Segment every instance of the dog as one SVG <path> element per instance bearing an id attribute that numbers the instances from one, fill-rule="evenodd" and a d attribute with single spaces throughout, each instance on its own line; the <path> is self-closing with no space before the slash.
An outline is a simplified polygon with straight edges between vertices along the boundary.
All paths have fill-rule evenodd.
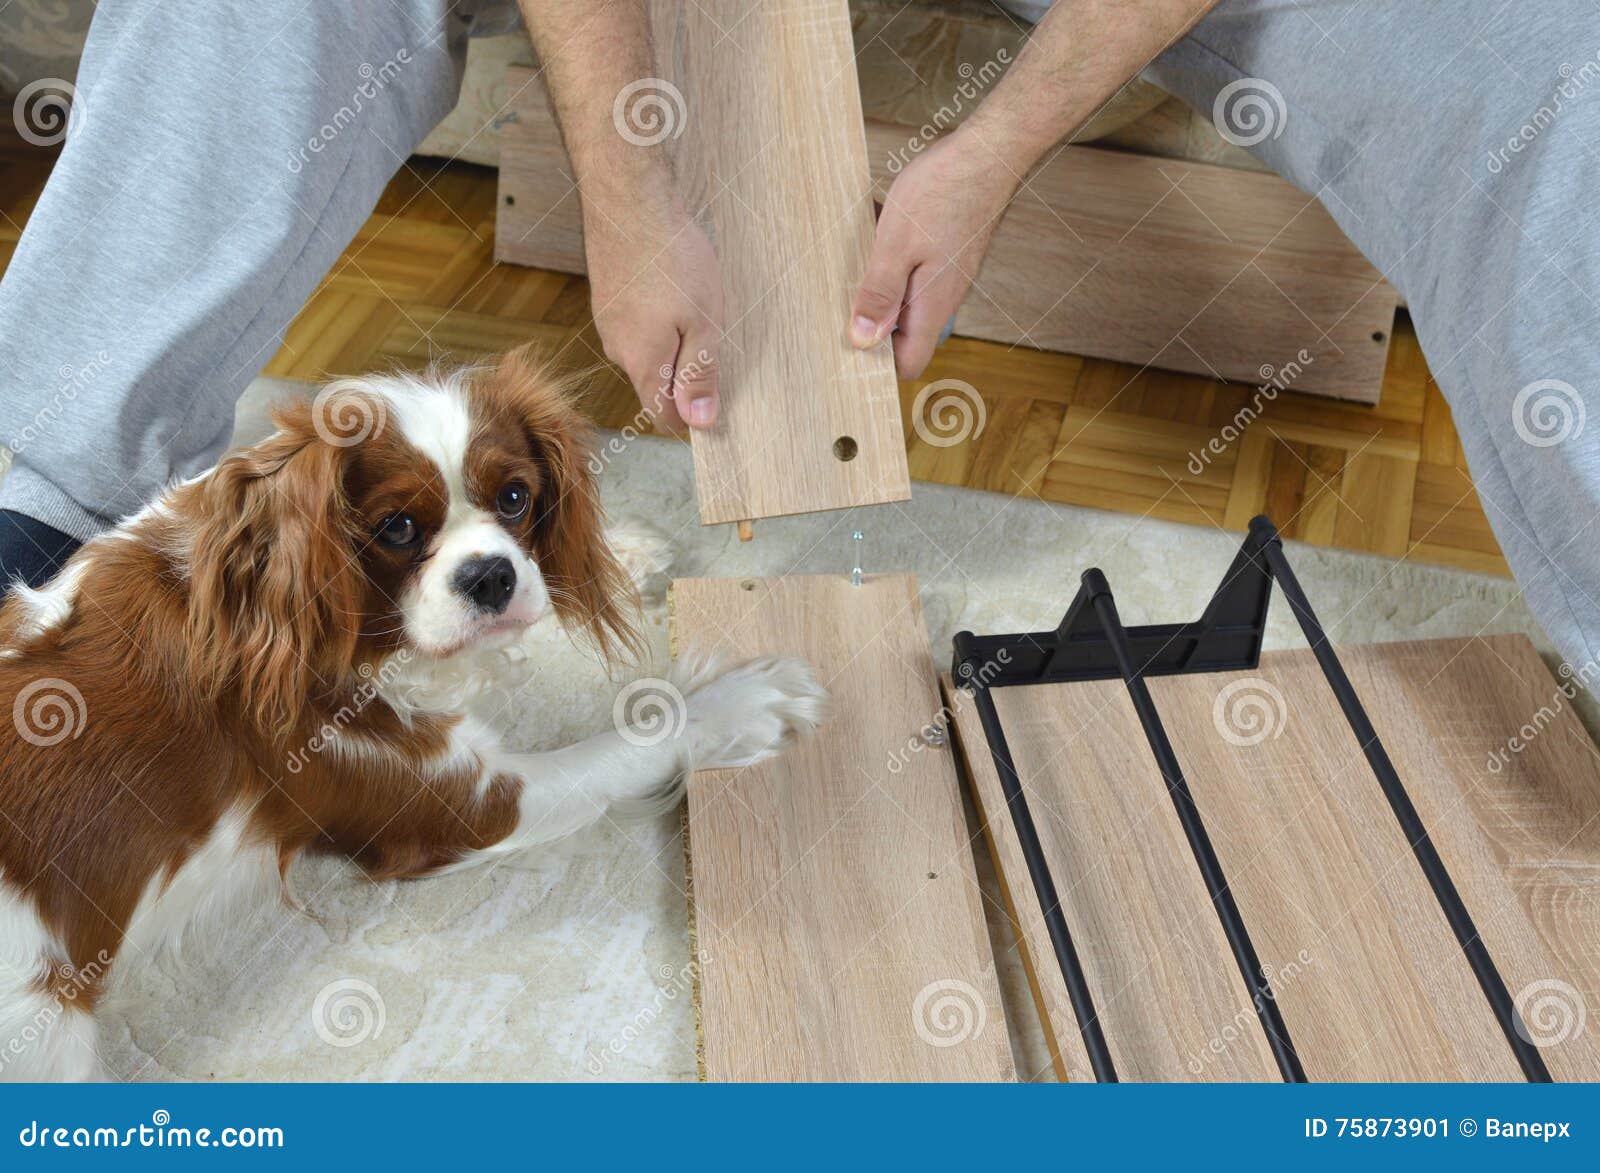
<path id="1" fill-rule="evenodd" d="M 12 706 L 13 722 L 0 721 L 0 1079 L 101 1079 L 94 1014 L 115 968 L 145 961 L 207 925 L 201 914 L 282 889 L 291 863 L 304 852 L 341 853 L 373 879 L 425 877 L 490 861 L 568 836 L 607 814 L 661 812 L 677 802 L 689 770 L 751 765 L 823 721 L 827 697 L 800 660 L 682 657 L 663 687 L 681 710 L 666 728 L 641 737 L 623 726 L 549 753 L 511 750 L 473 710 L 469 691 L 427 685 L 514 641 L 548 613 L 612 662 L 639 648 L 633 587 L 604 535 L 586 426 L 564 383 L 520 351 L 482 368 L 340 380 L 275 412 L 273 435 L 227 454 L 208 474 L 172 486 L 156 502 L 81 548 L 43 590 L 15 587 L 0 610 L 0 703 Z"/>

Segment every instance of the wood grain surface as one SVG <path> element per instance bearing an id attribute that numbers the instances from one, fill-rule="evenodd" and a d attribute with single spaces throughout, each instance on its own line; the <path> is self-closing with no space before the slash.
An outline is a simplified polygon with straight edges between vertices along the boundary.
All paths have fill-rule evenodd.
<path id="1" fill-rule="evenodd" d="M 1312 656 L 1304 650 L 1267 653 L 1258 672 L 1151 679 L 1153 693 L 1310 1079 L 1316 1080 L 1520 1080 L 1520 1070 Z M 1600 767 L 1594 747 L 1530 643 L 1521 635 L 1380 645 L 1342 651 L 1344 663 L 1555 1078 L 1600 1079 L 1600 1049 L 1588 1018 L 1600 1004 Z M 1119 1070 L 1127 1079 L 1276 1079 L 1259 1030 L 1121 681 L 998 689 L 995 696 Z M 1087 1060 L 971 705 L 957 709 L 958 732 L 1025 944 L 1037 997 L 1065 1077 L 1089 1079 Z M 1526 724 L 1540 730 L 1519 751 L 1508 748 Z"/>
<path id="2" fill-rule="evenodd" d="M 679 580 L 672 585 L 674 643 L 718 648 L 740 655 L 799 653 L 813 665 L 833 697 L 831 722 L 775 760 L 749 769 L 699 772 L 688 788 L 689 853 L 706 1079 L 715 1080 L 1011 1080 L 1015 1073 L 951 750 L 921 745 L 918 733 L 938 717 L 940 701 L 913 576 L 884 574 L 853 587 L 845 577 Z"/>

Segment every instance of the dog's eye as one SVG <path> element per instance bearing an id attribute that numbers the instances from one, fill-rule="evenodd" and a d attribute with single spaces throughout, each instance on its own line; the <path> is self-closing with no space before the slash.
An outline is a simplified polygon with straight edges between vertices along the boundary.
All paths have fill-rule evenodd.
<path id="1" fill-rule="evenodd" d="M 385 520 L 379 527 L 376 534 L 377 539 L 385 545 L 395 548 L 405 548 L 414 545 L 420 535 L 420 530 L 411 516 L 404 513 L 397 513 Z"/>
<path id="2" fill-rule="evenodd" d="M 497 496 L 496 505 L 499 515 L 506 520 L 518 520 L 527 512 L 531 499 L 528 488 L 522 482 L 511 482 L 502 487 Z"/>

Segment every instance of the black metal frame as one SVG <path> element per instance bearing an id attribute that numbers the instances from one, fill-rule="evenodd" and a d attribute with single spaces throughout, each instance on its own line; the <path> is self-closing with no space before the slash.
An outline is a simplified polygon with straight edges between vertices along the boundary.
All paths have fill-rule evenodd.
<path id="1" fill-rule="evenodd" d="M 1201 618 L 1193 623 L 1123 627 L 1106 577 L 1097 569 L 1088 570 L 1060 625 L 1052 632 L 981 636 L 963 631 L 954 638 L 953 677 L 973 698 L 1096 1080 L 1116 1081 L 1116 1071 L 990 690 L 998 687 L 1122 678 L 1128 692 L 1284 1081 L 1303 1082 L 1307 1077 L 1145 680 L 1152 676 L 1253 669 L 1258 668 L 1273 583 L 1282 590 L 1528 1081 L 1549 1082 L 1550 1074 L 1520 1021 L 1514 1002 L 1426 829 L 1287 560 L 1276 528 L 1268 518 L 1258 516 Z"/>

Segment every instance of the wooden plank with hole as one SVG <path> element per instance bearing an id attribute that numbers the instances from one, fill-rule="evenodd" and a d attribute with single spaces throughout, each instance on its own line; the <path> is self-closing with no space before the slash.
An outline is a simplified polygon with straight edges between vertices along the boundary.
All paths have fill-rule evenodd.
<path id="1" fill-rule="evenodd" d="M 672 586 L 673 639 L 679 649 L 697 645 L 740 656 L 796 653 L 810 662 L 833 698 L 829 723 L 770 762 L 746 769 L 698 772 L 688 784 L 687 842 L 699 971 L 698 996 L 706 1078 L 713 1080 L 1012 1080 L 1015 1075 L 951 749 L 917 740 L 939 714 L 940 700 L 913 576 L 875 574 L 856 587 L 843 577 L 678 580 Z"/>
<path id="2" fill-rule="evenodd" d="M 871 191 L 846 0 L 702 0 L 651 5 L 653 42 L 663 81 L 629 101 L 660 101 L 661 124 L 648 135 L 670 152 L 682 193 L 716 243 L 725 300 L 724 333 L 717 358 L 723 407 L 716 427 L 692 435 L 701 521 L 709 524 L 909 499 L 909 478 L 892 356 L 886 348 L 858 352 L 845 339 L 851 298 L 865 266 L 873 229 Z M 545 112 L 540 122 L 538 87 L 517 74 L 511 88 L 525 96 L 517 125 L 507 139 L 498 257 L 570 268 L 581 252 L 579 209 Z M 625 222 L 629 210 L 620 207 L 596 211 Z M 618 115 L 626 132 L 633 109 L 623 100 Z M 520 248 L 534 230 L 550 244 Z M 523 190 L 532 180 L 543 194 Z"/>
<path id="3" fill-rule="evenodd" d="M 1519 1080 L 1520 1070 L 1309 650 L 1267 653 L 1256 672 L 1152 678 L 1151 689 L 1309 1076 L 1314 1080 Z M 1343 650 L 1342 660 L 1556 1079 L 1600 1079 L 1600 1039 L 1576 1023 L 1600 998 L 1600 768 L 1593 745 L 1532 645 L 1522 635 L 1381 645 Z M 1124 1079 L 1276 1079 L 1255 1019 L 1121 681 L 998 689 L 995 697 L 1116 1062 Z M 958 704 L 955 724 L 1017 919 L 1045 1023 L 1065 1077 L 1089 1078 L 1087 1061 L 975 714 Z M 1542 732 L 1514 752 L 1512 738 L 1541 712 Z"/>
<path id="4" fill-rule="evenodd" d="M 1034 173 L 997 227 L 977 282 L 957 314 L 957 334 L 1257 384 L 1293 362 L 1299 369 L 1290 382 L 1297 391 L 1369 403 L 1379 401 L 1398 296 L 1348 240 L 1317 201 L 1271 174 L 1075 146 L 1064 149 Z M 504 130 L 498 259 L 577 273 L 584 272 L 580 208 L 566 157 L 541 87 L 531 71 L 512 69 L 511 84 L 519 119 Z M 867 122 L 867 155 L 880 200 L 918 135 L 908 127 Z M 831 100 L 808 115 L 819 120 L 836 110 Z"/>

